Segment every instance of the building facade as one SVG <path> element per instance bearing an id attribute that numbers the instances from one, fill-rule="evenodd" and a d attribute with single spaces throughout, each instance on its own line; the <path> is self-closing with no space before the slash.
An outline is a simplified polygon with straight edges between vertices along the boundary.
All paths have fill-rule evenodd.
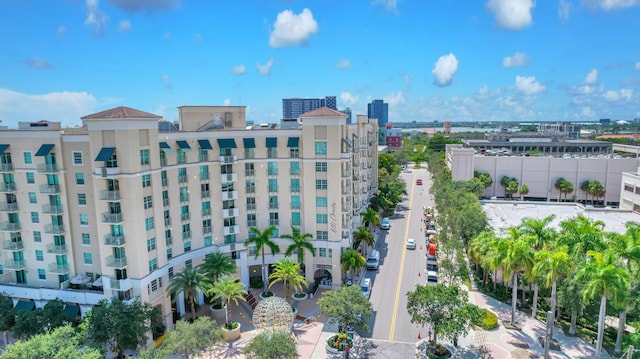
<path id="1" fill-rule="evenodd" d="M 283 112 L 282 119 L 297 119 L 302 114 L 322 107 L 326 107 L 337 111 L 337 105 L 336 96 L 327 96 L 324 98 L 288 98 L 282 100 L 283 108 Z"/>
<path id="2" fill-rule="evenodd" d="M 245 106 L 184 106 L 179 108 L 179 127 L 169 126 L 159 116 L 125 107 L 120 107 L 83 117 L 83 128 L 61 129 L 57 123 L 0 131 L 0 169 L 3 180 L 0 184 L 0 234 L 2 238 L 0 291 L 9 294 L 16 303 L 29 301 L 39 308 L 55 297 L 80 308 L 83 314 L 103 298 L 139 299 L 159 308 L 168 327 L 172 326 L 172 307 L 181 314 L 185 312 L 184 295 L 167 296 L 166 287 L 172 277 L 186 266 L 197 266 L 209 253 L 222 252 L 236 260 L 237 276 L 247 285 L 253 277 L 259 277 L 261 261 L 254 248 L 245 246 L 250 226 L 262 229 L 272 225 L 277 227 L 273 240 L 282 248 L 279 254 L 267 253 L 266 264 L 272 264 L 281 259 L 290 241 L 279 236 L 290 233 L 293 225 L 312 235 L 316 256 L 305 253 L 306 278 L 329 287 L 340 287 L 342 278 L 340 259 L 341 251 L 352 244 L 352 234 L 360 224 L 360 214 L 377 188 L 377 124 L 360 115 L 355 124 L 346 125 L 345 115 L 325 107 L 301 115 L 298 128 L 246 127 Z"/>

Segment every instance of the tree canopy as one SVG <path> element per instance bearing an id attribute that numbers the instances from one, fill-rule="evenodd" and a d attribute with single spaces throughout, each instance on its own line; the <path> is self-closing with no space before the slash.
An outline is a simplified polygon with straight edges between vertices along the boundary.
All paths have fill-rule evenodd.
<path id="1" fill-rule="evenodd" d="M 328 291 L 323 293 L 321 298 L 316 301 L 322 312 L 327 315 L 329 323 L 336 323 L 342 327 L 350 326 L 365 331 L 369 330 L 367 322 L 371 315 L 371 302 L 363 295 L 359 286 L 354 285 L 348 286 L 335 290 Z"/>

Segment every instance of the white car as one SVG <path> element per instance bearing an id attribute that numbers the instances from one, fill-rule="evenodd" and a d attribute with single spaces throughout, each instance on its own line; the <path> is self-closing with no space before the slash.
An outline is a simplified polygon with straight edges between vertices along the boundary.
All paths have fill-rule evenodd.
<path id="1" fill-rule="evenodd" d="M 390 222 L 389 218 L 386 217 L 382 219 L 380 226 L 380 228 L 384 230 L 388 230 L 390 227 Z"/>
<path id="2" fill-rule="evenodd" d="M 371 292 L 371 279 L 369 278 L 365 278 L 362 283 L 361 286 L 362 294 L 368 299 L 369 299 Z"/>
<path id="3" fill-rule="evenodd" d="M 427 276 L 426 285 L 429 286 L 437 285 L 438 283 L 437 272 L 431 270 L 427 270 Z"/>
<path id="4" fill-rule="evenodd" d="M 408 249 L 416 249 L 416 243 L 415 239 L 409 238 L 408 240 L 407 238 L 406 247 Z"/>

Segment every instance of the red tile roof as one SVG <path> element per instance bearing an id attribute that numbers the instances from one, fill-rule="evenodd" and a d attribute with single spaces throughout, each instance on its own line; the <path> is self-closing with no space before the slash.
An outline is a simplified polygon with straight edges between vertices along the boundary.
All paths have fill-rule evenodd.
<path id="1" fill-rule="evenodd" d="M 302 114 L 298 117 L 306 117 L 304 118 L 313 117 L 342 117 L 344 118 L 349 117 L 348 116 L 338 111 L 331 109 L 327 107 L 321 107 L 319 108 Z"/>
<path id="2" fill-rule="evenodd" d="M 81 117 L 81 119 L 90 119 L 129 118 L 155 118 L 159 119 L 163 117 L 161 116 L 142 111 L 131 108 L 129 107 L 122 106 Z"/>

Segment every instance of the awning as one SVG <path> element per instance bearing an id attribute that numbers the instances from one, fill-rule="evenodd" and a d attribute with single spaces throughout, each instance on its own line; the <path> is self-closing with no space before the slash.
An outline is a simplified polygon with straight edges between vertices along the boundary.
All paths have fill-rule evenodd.
<path id="1" fill-rule="evenodd" d="M 183 150 L 183 151 L 187 151 L 191 150 L 191 148 L 186 140 L 178 140 L 176 142 L 179 148 Z"/>
<path id="2" fill-rule="evenodd" d="M 217 139 L 218 144 L 221 150 L 222 149 L 237 148 L 236 144 L 234 139 Z"/>
<path id="3" fill-rule="evenodd" d="M 353 146 L 352 141 L 349 139 L 345 137 L 346 138 L 342 138 L 342 141 L 350 148 L 354 147 Z"/>
<path id="4" fill-rule="evenodd" d="M 253 138 L 243 138 L 244 148 L 255 148 L 255 139 Z"/>
<path id="5" fill-rule="evenodd" d="M 288 138 L 287 147 L 293 148 L 295 148 L 299 147 L 299 137 L 290 137 Z"/>
<path id="6" fill-rule="evenodd" d="M 198 140 L 198 141 L 200 148 L 200 149 L 207 150 L 211 150 L 213 149 L 209 140 L 204 139 L 202 140 Z"/>
<path id="7" fill-rule="evenodd" d="M 54 146 L 54 144 L 43 144 L 40 148 L 36 153 L 35 156 L 47 156 Z"/>
<path id="8" fill-rule="evenodd" d="M 69 319 L 74 320 L 80 315 L 80 307 L 77 305 L 67 305 L 63 308 L 65 313 Z"/>
<path id="9" fill-rule="evenodd" d="M 19 300 L 16 304 L 14 308 L 14 314 L 17 314 L 18 311 L 25 311 L 29 312 L 34 310 L 35 308 L 35 303 L 32 301 L 27 301 Z"/>
<path id="10" fill-rule="evenodd" d="M 160 142 L 159 145 L 162 151 L 164 151 L 166 153 L 172 153 L 173 151 L 167 142 Z"/>
<path id="11" fill-rule="evenodd" d="M 9 144 L 0 144 L 0 153 L 4 153 L 9 146 Z"/>
<path id="12" fill-rule="evenodd" d="M 269 148 L 277 147 L 277 138 L 275 137 L 267 137 L 266 140 L 266 147 Z"/>
<path id="13" fill-rule="evenodd" d="M 103 161 L 105 162 L 110 160 L 116 148 L 114 147 L 105 147 L 100 150 L 100 151 L 95 160 L 96 161 Z"/>

